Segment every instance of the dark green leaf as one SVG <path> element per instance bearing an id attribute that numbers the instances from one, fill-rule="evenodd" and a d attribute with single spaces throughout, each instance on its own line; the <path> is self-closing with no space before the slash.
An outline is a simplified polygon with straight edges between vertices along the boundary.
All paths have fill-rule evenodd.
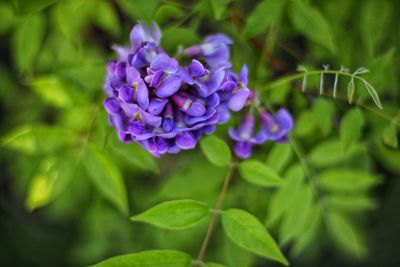
<path id="1" fill-rule="evenodd" d="M 265 257 L 265 258 L 277 261 L 285 265 L 288 265 L 288 261 L 281 252 L 279 248 L 264 226 L 262 224 L 257 218 L 245 211 L 237 209 L 228 209 L 222 213 L 222 222 L 224 230 L 228 237 L 236 244 L 242 248 L 251 252 L 259 256 Z"/>
<path id="2" fill-rule="evenodd" d="M 315 8 L 310 5 L 304 1 L 298 0 L 292 0 L 289 7 L 289 16 L 292 22 L 296 29 L 302 33 L 308 38 L 312 41 L 318 43 L 332 52 L 335 52 L 336 49 L 334 43 L 333 37 L 333 33 L 329 24 L 325 17 Z"/>
<path id="3" fill-rule="evenodd" d="M 328 213 L 328 229 L 332 237 L 336 242 L 338 246 L 342 251 L 355 257 L 360 258 L 364 256 L 366 252 L 366 248 L 364 246 L 364 242 L 356 229 L 342 214 L 338 213 Z"/>
<path id="4" fill-rule="evenodd" d="M 259 161 L 255 160 L 246 160 L 239 164 L 239 170 L 242 177 L 247 181 L 255 185 L 266 187 L 273 187 L 281 185 L 282 180 L 278 174 L 271 168 L 265 164 Z"/>
<path id="5" fill-rule="evenodd" d="M 0 3 L 0 17 L 2 18 L 0 21 L 0 34 L 1 34 L 9 30 L 12 25 L 13 25 L 14 21 L 14 13 L 12 9 L 8 4 L 4 3 Z"/>
<path id="6" fill-rule="evenodd" d="M 332 129 L 333 124 L 334 106 L 332 102 L 324 99 L 323 98 L 319 98 L 314 102 L 313 107 L 313 113 L 315 118 L 318 123 L 318 125 L 321 130 L 321 132 L 324 137 L 329 135 Z"/>
<path id="7" fill-rule="evenodd" d="M 363 194 L 354 194 L 350 195 L 344 194 L 332 194 L 334 195 L 326 196 L 326 200 L 330 208 L 337 210 L 357 213 L 359 212 L 363 212 L 367 210 L 375 209 L 378 206 L 375 200 L 367 195 Z"/>
<path id="8" fill-rule="evenodd" d="M 207 205 L 201 202 L 193 200 L 188 199 L 186 200 L 181 200 L 169 201 L 161 203 L 140 214 L 131 217 L 131 220 L 135 221 L 148 223 L 157 226 L 161 228 L 172 229 L 180 229 L 188 227 L 197 223 L 202 219 L 209 213 L 209 209 Z"/>
<path id="9" fill-rule="evenodd" d="M 390 146 L 394 148 L 398 148 L 398 144 L 397 131 L 396 126 L 393 124 L 391 124 L 384 128 L 384 129 L 382 133 L 382 137 L 385 144 Z"/>
<path id="10" fill-rule="evenodd" d="M 277 1 L 275 0 L 264 0 L 255 7 L 250 14 L 247 19 L 246 24 L 244 31 L 244 35 L 248 38 L 250 38 L 267 31 L 270 27 L 276 24 L 280 18 L 282 14 L 283 9 L 286 3 L 286 0 Z"/>
<path id="11" fill-rule="evenodd" d="M 133 1 L 119 0 L 117 1 L 123 11 L 124 12 L 131 16 L 133 19 L 138 20 L 143 20 L 148 22 L 152 21 L 154 15 L 157 9 L 160 0 Z"/>
<path id="12" fill-rule="evenodd" d="M 210 162 L 217 166 L 227 166 L 230 164 L 231 158 L 231 152 L 229 147 L 223 140 L 219 138 L 214 135 L 211 135 L 204 138 L 200 141 L 200 145 L 204 153 Z"/>
<path id="13" fill-rule="evenodd" d="M 16 25 L 17 27 L 14 33 L 14 39 L 13 37 L 14 45 L 14 59 L 17 66 L 20 71 L 31 71 L 35 60 L 42 44 L 42 41 L 44 36 L 45 20 L 42 14 L 38 13 L 39 14 L 30 15 L 23 19 Z"/>
<path id="14" fill-rule="evenodd" d="M 113 257 L 92 266 L 93 267 L 142 267 L 146 266 L 157 267 L 187 267 L 191 262 L 191 257 L 187 254 L 179 251 L 165 250 L 151 250 L 138 253 L 124 255 Z"/>

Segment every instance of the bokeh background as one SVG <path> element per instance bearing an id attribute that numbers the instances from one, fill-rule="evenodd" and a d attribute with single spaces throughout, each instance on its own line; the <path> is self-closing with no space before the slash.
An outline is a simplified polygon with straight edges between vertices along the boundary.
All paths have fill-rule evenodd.
<path id="1" fill-rule="evenodd" d="M 250 87 L 257 90 L 263 103 L 270 108 L 287 107 L 293 114 L 296 124 L 290 143 L 283 145 L 268 144 L 255 151 L 254 157 L 266 162 L 285 177 L 290 169 L 301 167 L 310 170 L 302 182 L 302 190 L 314 192 L 312 200 L 304 204 L 302 195 L 298 194 L 298 201 L 280 205 L 278 191 L 259 188 L 248 184 L 235 174 L 224 207 L 239 207 L 250 211 L 266 224 L 293 266 L 400 266 L 399 243 L 400 235 L 400 152 L 397 147 L 400 118 L 399 62 L 400 28 L 399 18 L 400 2 L 395 0 L 348 1 L 288 0 L 241 1 L 219 0 L 176 1 L 170 0 L 1 0 L 0 5 L 0 227 L 0 266 L 86 266 L 115 255 L 153 249 L 178 249 L 196 256 L 208 223 L 208 218 L 192 228 L 179 232 L 166 231 L 130 221 L 127 215 L 136 214 L 163 200 L 193 198 L 214 205 L 225 171 L 209 164 L 199 149 L 155 159 L 135 144 L 125 145 L 119 143 L 102 108 L 103 94 L 102 89 L 107 61 L 116 57 L 110 47 L 114 44 L 128 44 L 130 29 L 140 20 L 158 22 L 163 33 L 162 44 L 172 56 L 182 47 L 200 42 L 208 33 L 223 32 L 234 40 L 230 55 L 236 71 L 246 62 L 250 70 Z M 331 96 L 334 75 L 325 75 L 325 96 L 317 95 L 321 75 L 309 76 L 306 92 L 300 92 L 302 79 L 280 83 L 272 87 L 272 83 L 296 73 L 297 66 L 302 65 L 309 71 L 322 69 L 327 64 L 336 71 L 344 66 L 353 71 L 360 67 L 368 68 L 370 73 L 363 75 L 378 91 L 385 110 L 377 109 L 361 82 L 356 84 L 356 97 L 352 105 L 348 104 L 346 96 L 347 77 L 340 76 L 337 100 Z M 205 259 L 233 266 L 279 266 L 273 263 L 251 255 L 230 242 L 218 226 Z M 332 190 L 324 188 L 317 180 L 328 172 L 338 176 Z M 342 117 L 354 110 L 362 114 L 362 122 L 343 126 Z M 346 175 L 354 180 L 350 191 L 341 192 L 340 180 Z M 348 149 L 342 150 L 342 131 L 355 134 Z M 109 176 L 123 181 L 123 189 L 115 189 L 107 183 Z M 219 127 L 217 134 L 229 142 L 226 132 L 229 125 Z M 93 147 L 96 156 L 87 154 L 88 147 Z M 124 212 L 124 204 L 129 205 L 129 213 Z"/>

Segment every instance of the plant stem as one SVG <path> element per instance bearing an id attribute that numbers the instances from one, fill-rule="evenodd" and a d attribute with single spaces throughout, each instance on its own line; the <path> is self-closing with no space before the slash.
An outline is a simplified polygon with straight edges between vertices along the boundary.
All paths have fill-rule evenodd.
<path id="1" fill-rule="evenodd" d="M 220 214 L 220 210 L 227 190 L 231 179 L 233 175 L 235 167 L 236 167 L 236 162 L 232 161 L 229 167 L 226 175 L 224 181 L 222 188 L 219 195 L 215 206 L 213 210 L 211 219 L 205 236 L 203 240 L 201 248 L 199 252 L 195 266 L 201 266 L 202 260 L 206 252 L 209 242 L 210 238 L 215 227 L 217 222 L 218 216 Z"/>

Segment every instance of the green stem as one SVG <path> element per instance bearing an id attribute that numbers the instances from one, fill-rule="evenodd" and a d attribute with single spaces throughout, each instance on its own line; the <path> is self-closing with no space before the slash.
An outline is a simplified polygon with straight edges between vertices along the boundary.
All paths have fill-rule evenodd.
<path id="1" fill-rule="evenodd" d="M 235 161 L 232 161 L 229 167 L 226 175 L 224 181 L 222 188 L 219 195 L 215 206 L 212 212 L 212 216 L 205 236 L 202 243 L 197 259 L 195 263 L 195 266 L 201 266 L 202 260 L 205 254 L 212 234 L 215 227 L 217 223 L 218 216 L 221 212 L 221 206 L 222 206 L 225 195 L 237 164 L 236 163 Z"/>

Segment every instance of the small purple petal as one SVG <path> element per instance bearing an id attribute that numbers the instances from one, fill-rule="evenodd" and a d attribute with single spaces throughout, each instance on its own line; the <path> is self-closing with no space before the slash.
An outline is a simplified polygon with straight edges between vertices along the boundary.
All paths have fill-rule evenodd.
<path id="1" fill-rule="evenodd" d="M 204 75 L 205 71 L 205 70 L 201 62 L 195 59 L 194 58 L 188 68 L 191 75 L 195 77 L 200 77 Z"/>
<path id="2" fill-rule="evenodd" d="M 140 73 L 133 67 L 130 66 L 126 68 L 126 79 L 129 86 L 130 84 L 130 86 L 135 83 L 137 83 L 141 80 Z"/>
<path id="3" fill-rule="evenodd" d="M 192 103 L 189 108 L 186 112 L 188 114 L 195 117 L 203 116 L 206 112 L 206 108 L 199 102 L 196 101 Z"/>
<path id="4" fill-rule="evenodd" d="M 158 87 L 156 91 L 156 95 L 159 97 L 167 97 L 172 95 L 178 91 L 180 89 L 182 82 L 181 78 L 178 75 L 174 74 L 169 74 L 164 80 L 160 86 L 161 87 Z"/>
<path id="5" fill-rule="evenodd" d="M 114 98 L 107 98 L 104 103 L 104 106 L 108 113 L 117 113 L 121 111 L 120 103 Z"/>
<path id="6" fill-rule="evenodd" d="M 139 110 L 139 112 L 140 116 L 143 121 L 143 122 L 156 128 L 160 127 L 162 122 L 162 118 L 158 116 L 156 116 L 142 110 Z"/>
<path id="7" fill-rule="evenodd" d="M 140 81 L 137 86 L 136 91 L 136 98 L 137 102 L 142 109 L 145 110 L 148 108 L 149 102 L 149 94 L 148 89 L 146 85 L 143 81 Z"/>
<path id="8" fill-rule="evenodd" d="M 148 112 L 154 115 L 158 115 L 161 113 L 168 102 L 168 99 L 164 99 L 154 98 L 150 101 L 147 111 L 148 109 Z"/>
<path id="9" fill-rule="evenodd" d="M 247 88 L 242 88 L 232 95 L 233 96 L 229 99 L 228 104 L 229 108 L 233 111 L 237 111 L 236 112 L 242 109 L 246 102 L 249 94 L 249 89 Z"/>
<path id="10" fill-rule="evenodd" d="M 234 147 L 234 151 L 237 156 L 243 159 L 249 158 L 251 156 L 252 150 L 252 145 L 246 142 L 236 142 Z"/>
<path id="11" fill-rule="evenodd" d="M 134 98 L 134 90 L 129 86 L 125 84 L 119 90 L 119 97 L 125 102 L 132 102 Z"/>
<path id="12" fill-rule="evenodd" d="M 239 80 L 242 84 L 246 86 L 248 82 L 248 69 L 246 63 L 242 68 L 240 73 Z"/>
<path id="13" fill-rule="evenodd" d="M 179 65 L 176 59 L 172 58 L 170 58 L 167 54 L 163 53 L 162 53 L 160 54 L 159 54 L 154 57 L 151 62 L 150 69 L 153 71 L 160 71 L 158 70 L 164 71 L 173 72 L 177 70 Z"/>
<path id="14" fill-rule="evenodd" d="M 184 149 L 193 149 L 196 145 L 197 141 L 196 140 L 190 132 L 182 132 L 178 134 L 176 138 L 176 144 L 179 148 Z"/>

